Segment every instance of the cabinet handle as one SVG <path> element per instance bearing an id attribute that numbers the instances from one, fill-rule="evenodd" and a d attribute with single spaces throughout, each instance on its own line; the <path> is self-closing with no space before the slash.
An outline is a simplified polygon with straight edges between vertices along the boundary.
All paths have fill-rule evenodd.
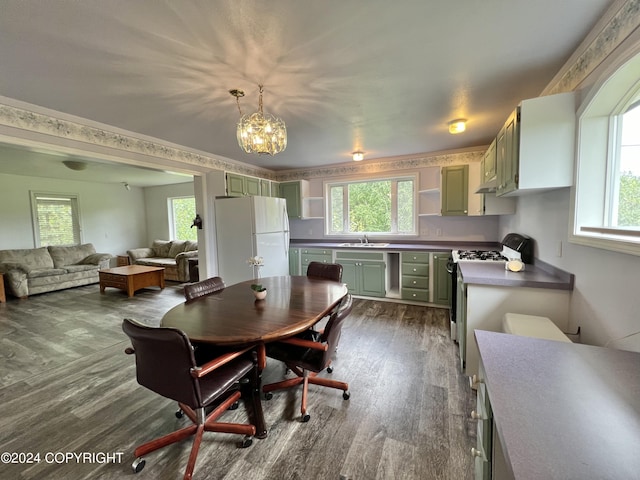
<path id="1" fill-rule="evenodd" d="M 417 282 L 414 280 L 412 283 L 415 285 Z"/>
<path id="2" fill-rule="evenodd" d="M 472 419 L 477 420 L 482 418 L 481 414 L 478 413 L 474 410 L 473 410 L 470 415 Z"/>
<path id="3" fill-rule="evenodd" d="M 472 388 L 476 388 L 478 384 L 483 383 L 482 379 L 480 379 L 475 373 L 471 378 L 471 386 Z"/>
<path id="4" fill-rule="evenodd" d="M 473 457 L 480 457 L 482 456 L 482 452 L 481 451 L 477 449 L 472 447 L 471 449 L 471 453 Z"/>
<path id="5" fill-rule="evenodd" d="M 468 211 L 466 210 L 464 210 L 464 213 L 468 213 Z"/>
<path id="6" fill-rule="evenodd" d="M 415 297 L 418 295 L 415 293 L 413 293 L 412 296 Z"/>
<path id="7" fill-rule="evenodd" d="M 415 268 L 412 269 L 414 270 L 412 271 L 417 272 L 417 269 Z"/>

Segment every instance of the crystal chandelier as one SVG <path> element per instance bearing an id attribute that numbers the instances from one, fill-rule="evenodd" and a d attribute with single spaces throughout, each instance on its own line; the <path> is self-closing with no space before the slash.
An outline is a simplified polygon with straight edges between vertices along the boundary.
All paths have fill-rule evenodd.
<path id="1" fill-rule="evenodd" d="M 239 98 L 244 96 L 244 91 L 235 89 L 230 91 L 231 95 L 236 97 L 238 109 L 241 117 L 237 125 L 237 138 L 239 146 L 247 153 L 253 153 L 274 155 L 283 151 L 287 145 L 287 136 L 285 122 L 279 118 L 267 113 L 263 113 L 263 103 L 262 99 L 263 91 L 263 86 L 259 84 L 259 106 L 258 111 L 252 114 L 248 114 L 242 115 L 239 102 Z"/>

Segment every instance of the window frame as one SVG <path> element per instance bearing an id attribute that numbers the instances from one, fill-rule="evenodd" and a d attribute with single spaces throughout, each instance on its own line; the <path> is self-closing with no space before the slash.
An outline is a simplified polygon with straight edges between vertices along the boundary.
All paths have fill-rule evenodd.
<path id="1" fill-rule="evenodd" d="M 75 243 L 69 244 L 57 244 L 54 246 L 60 246 L 79 245 L 83 243 L 83 237 L 82 218 L 80 208 L 80 200 L 78 194 L 54 192 L 49 192 L 30 190 L 32 218 L 34 241 L 35 248 L 38 248 L 50 245 L 43 245 L 41 240 L 41 226 L 39 221 L 38 212 L 39 199 L 50 198 L 52 199 L 69 200 L 72 208 L 72 215 L 73 235 Z"/>
<path id="2" fill-rule="evenodd" d="M 338 179 L 334 179 L 325 181 L 323 187 L 325 195 L 325 213 L 326 211 L 324 230 L 325 237 L 338 237 L 361 238 L 365 233 L 368 237 L 403 238 L 418 235 L 418 198 L 417 193 L 419 176 L 417 172 L 412 172 L 395 175 L 383 175 L 365 178 L 361 177 L 345 177 Z M 349 184 L 378 182 L 380 181 L 391 181 L 391 232 L 349 232 L 348 199 L 348 188 Z M 413 182 L 413 210 L 412 214 L 413 220 L 413 232 L 398 232 L 398 182 L 410 180 Z M 335 232 L 331 230 L 332 222 L 331 188 L 337 186 L 344 186 L 343 195 L 343 213 L 342 218 L 343 232 Z"/>
<path id="3" fill-rule="evenodd" d="M 167 197 L 168 221 L 169 223 L 169 234 L 171 239 L 176 240 L 181 240 L 183 241 L 188 239 L 177 239 L 177 230 L 176 226 L 175 217 L 174 200 L 181 199 L 193 199 L 194 205 L 194 219 L 195 217 L 195 212 L 197 208 L 196 203 L 195 195 L 179 195 L 177 196 Z M 195 240 L 189 239 L 191 241 L 197 241 L 197 231 Z"/>
<path id="4" fill-rule="evenodd" d="M 640 255 L 640 229 L 612 226 L 612 218 L 617 200 L 612 197 L 617 188 L 614 184 L 618 178 L 620 135 L 619 118 L 640 94 L 640 78 L 636 75 L 640 68 L 640 51 L 607 76 L 591 90 L 577 112 L 578 127 L 575 166 L 575 180 L 571 195 L 571 209 L 569 241 L 576 244 L 636 255 Z"/>

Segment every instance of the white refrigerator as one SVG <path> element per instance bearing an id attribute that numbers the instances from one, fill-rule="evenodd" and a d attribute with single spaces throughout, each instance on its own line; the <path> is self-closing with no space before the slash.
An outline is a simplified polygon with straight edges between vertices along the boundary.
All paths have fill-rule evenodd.
<path id="1" fill-rule="evenodd" d="M 259 275 L 263 277 L 289 274 L 289 242 L 290 238 L 289 225 L 285 199 L 259 196 L 247 196 L 231 198 L 219 198 L 215 200 L 215 215 L 218 267 L 218 274 L 228 286 L 254 278 L 254 268 L 246 261 L 251 257 L 258 256 L 263 257 L 264 264 L 259 270 Z"/>

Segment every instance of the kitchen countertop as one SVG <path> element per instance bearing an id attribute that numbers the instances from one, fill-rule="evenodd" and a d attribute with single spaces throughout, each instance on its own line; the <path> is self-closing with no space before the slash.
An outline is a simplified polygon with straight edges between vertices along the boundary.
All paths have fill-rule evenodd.
<path id="1" fill-rule="evenodd" d="M 340 246 L 344 243 L 357 243 L 358 239 L 346 240 L 332 242 L 326 241 L 291 240 L 290 247 L 295 248 L 312 248 L 362 250 L 369 251 L 424 251 L 435 252 L 476 249 L 481 250 L 501 250 L 502 246 L 499 242 L 417 242 L 395 243 L 384 240 L 370 239 L 370 243 L 389 243 L 388 247 L 358 247 Z"/>
<path id="2" fill-rule="evenodd" d="M 507 467 L 516 479 L 625 479 L 638 478 L 640 465 L 640 353 L 476 330 L 475 335 L 485 372 L 485 382 L 491 403 L 495 424 L 502 445 Z"/>
<path id="3" fill-rule="evenodd" d="M 458 267 L 463 277 L 465 284 L 470 285 L 476 284 L 481 285 L 487 285 L 517 287 L 544 288 L 566 290 L 573 290 L 574 280 L 574 275 L 563 271 L 538 260 L 533 264 L 526 264 L 524 271 L 512 272 L 505 269 L 504 262 L 499 261 L 493 262 L 459 262 Z"/>

